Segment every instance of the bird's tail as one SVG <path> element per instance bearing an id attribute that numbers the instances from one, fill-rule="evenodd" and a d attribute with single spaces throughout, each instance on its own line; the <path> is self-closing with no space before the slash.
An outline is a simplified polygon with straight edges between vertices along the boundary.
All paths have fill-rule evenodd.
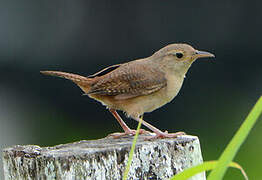
<path id="1" fill-rule="evenodd" d="M 63 72 L 57 71 L 39 71 L 43 74 L 47 75 L 60 77 L 71 80 L 72 81 L 77 84 L 80 88 L 84 90 L 85 92 L 88 91 L 92 82 L 92 78 L 89 78 L 75 74 Z"/>

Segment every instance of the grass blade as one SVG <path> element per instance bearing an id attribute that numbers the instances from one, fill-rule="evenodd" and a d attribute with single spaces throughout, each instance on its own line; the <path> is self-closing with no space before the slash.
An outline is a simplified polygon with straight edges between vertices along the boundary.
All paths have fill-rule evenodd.
<path id="1" fill-rule="evenodd" d="M 123 176 L 123 180 L 127 180 L 128 175 L 132 161 L 135 148 L 135 147 L 139 133 L 142 121 L 142 117 L 138 124 L 135 136 L 134 137 L 134 138 L 131 149 L 129 155 L 128 160 L 125 171 Z"/>
<path id="2" fill-rule="evenodd" d="M 222 179 L 226 171 L 228 166 L 235 156 L 240 147 L 243 143 L 254 125 L 260 115 L 262 111 L 262 98 L 261 96 L 245 120 L 226 148 L 220 157 L 217 164 L 215 168 L 210 174 L 208 178 L 208 180 L 218 180 Z"/>

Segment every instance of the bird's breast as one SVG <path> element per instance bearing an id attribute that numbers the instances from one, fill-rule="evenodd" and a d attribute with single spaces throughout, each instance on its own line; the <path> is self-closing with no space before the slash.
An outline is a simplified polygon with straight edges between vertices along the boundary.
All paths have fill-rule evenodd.
<path id="1" fill-rule="evenodd" d="M 167 84 L 165 97 L 167 101 L 168 102 L 169 102 L 173 99 L 174 99 L 176 95 L 177 95 L 181 88 L 183 83 L 184 77 L 184 76 L 173 75 L 169 75 L 165 78 L 167 78 Z"/>

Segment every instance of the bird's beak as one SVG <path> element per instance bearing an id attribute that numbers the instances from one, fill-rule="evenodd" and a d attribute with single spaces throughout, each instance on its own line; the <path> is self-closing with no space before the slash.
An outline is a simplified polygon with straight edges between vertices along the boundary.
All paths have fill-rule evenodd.
<path id="1" fill-rule="evenodd" d="M 197 58 L 211 57 L 215 57 L 215 55 L 211 53 L 203 51 L 199 51 L 197 49 L 194 56 Z"/>

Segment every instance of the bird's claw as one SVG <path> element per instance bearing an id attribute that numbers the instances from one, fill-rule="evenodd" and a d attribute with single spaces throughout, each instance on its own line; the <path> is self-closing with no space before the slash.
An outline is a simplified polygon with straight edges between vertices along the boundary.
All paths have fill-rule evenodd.
<path id="1" fill-rule="evenodd" d="M 121 137 L 129 135 L 130 136 L 134 136 L 136 134 L 136 130 L 132 130 L 131 128 L 131 130 L 121 133 L 114 133 L 107 135 L 112 137 L 115 138 L 121 138 Z M 140 129 L 139 132 L 139 134 L 149 134 L 150 132 L 143 129 Z"/>
<path id="2" fill-rule="evenodd" d="M 162 138 L 160 139 L 165 138 L 176 138 L 178 136 L 187 134 L 184 132 L 180 132 L 172 133 L 168 133 L 168 131 L 165 131 L 165 132 L 157 134 L 153 136 L 145 138 L 145 140 L 151 140 L 158 139 Z"/>

